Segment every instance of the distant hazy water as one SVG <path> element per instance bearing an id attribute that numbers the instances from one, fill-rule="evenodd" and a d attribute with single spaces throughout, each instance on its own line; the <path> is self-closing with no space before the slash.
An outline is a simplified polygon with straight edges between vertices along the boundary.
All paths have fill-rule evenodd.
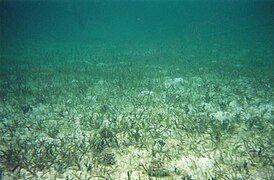
<path id="1" fill-rule="evenodd" d="M 162 54 L 174 53 L 184 55 L 199 55 L 212 59 L 220 60 L 226 57 L 244 55 L 255 57 L 261 61 L 273 61 L 274 37 L 274 1 L 268 0 L 193 0 L 170 0 L 102 0 L 80 1 L 76 0 L 62 1 L 36 1 L 0 0 L 1 28 L 1 62 L 8 56 L 23 53 L 43 53 L 49 50 L 60 49 L 69 52 L 73 49 L 78 48 L 88 53 L 94 53 L 101 50 L 114 54 L 147 54 L 151 53 Z M 262 54 L 267 55 L 262 58 Z"/>

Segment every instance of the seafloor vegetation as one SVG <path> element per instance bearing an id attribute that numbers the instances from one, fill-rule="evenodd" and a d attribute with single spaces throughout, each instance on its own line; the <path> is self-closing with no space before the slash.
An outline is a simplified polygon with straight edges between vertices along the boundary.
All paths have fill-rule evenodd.
<path id="1" fill-rule="evenodd" d="M 21 62 L 8 56 L 2 56 L 0 96 L 0 165 L 2 177 L 18 179 L 154 179 L 160 178 L 178 179 L 273 179 L 273 126 L 274 108 L 272 67 L 255 61 L 239 61 L 234 57 L 217 60 L 209 57 L 185 56 L 177 56 L 169 57 L 165 55 L 150 57 L 150 54 L 131 56 L 124 54 L 114 56 L 108 55 L 102 56 L 77 53 L 73 55 L 51 50 L 42 56 L 25 59 Z"/>

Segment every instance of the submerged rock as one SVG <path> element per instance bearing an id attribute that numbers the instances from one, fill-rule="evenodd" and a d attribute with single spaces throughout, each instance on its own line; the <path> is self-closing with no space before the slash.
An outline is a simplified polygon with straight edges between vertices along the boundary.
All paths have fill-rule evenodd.
<path id="1" fill-rule="evenodd" d="M 115 155 L 111 150 L 112 149 L 106 149 L 101 153 L 99 154 L 98 159 L 99 164 L 101 164 L 107 166 L 114 165 L 116 164 L 116 160 Z"/>
<path id="2" fill-rule="evenodd" d="M 163 162 L 162 162 L 158 160 L 153 160 L 150 164 L 147 170 L 148 175 L 154 177 L 162 177 L 169 176 L 170 174 L 169 170 L 168 170 L 163 166 Z"/>
<path id="3" fill-rule="evenodd" d="M 24 105 L 23 105 L 20 107 L 23 113 L 24 114 L 25 114 L 33 110 L 33 109 L 30 105 L 26 104 Z"/>

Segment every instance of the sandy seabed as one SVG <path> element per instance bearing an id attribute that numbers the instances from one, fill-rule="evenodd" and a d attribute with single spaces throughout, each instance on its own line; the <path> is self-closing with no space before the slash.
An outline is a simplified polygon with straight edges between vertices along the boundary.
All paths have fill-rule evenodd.
<path id="1" fill-rule="evenodd" d="M 233 63 L 226 63 L 218 60 L 206 61 L 200 60 L 193 56 L 183 58 L 176 57 L 168 63 L 162 63 L 160 58 L 152 62 L 146 60 L 130 59 L 128 55 L 120 55 L 109 61 L 109 57 L 91 56 L 87 58 L 77 58 L 70 59 L 60 53 L 53 52 L 42 58 L 57 59 L 49 63 L 18 63 L 9 66 L 1 73 L 0 132 L 0 158 L 1 176 L 6 179 L 159 179 L 273 179 L 273 130 L 274 108 L 273 83 L 270 78 L 271 72 L 264 69 L 255 69 L 245 64 Z"/>

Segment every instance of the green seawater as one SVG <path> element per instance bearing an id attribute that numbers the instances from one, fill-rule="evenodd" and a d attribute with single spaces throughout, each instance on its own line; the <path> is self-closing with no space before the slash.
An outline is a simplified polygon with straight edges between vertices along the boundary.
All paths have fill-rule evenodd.
<path id="1" fill-rule="evenodd" d="M 273 167 L 274 89 L 274 1 L 269 0 L 82 0 L 0 0 L 0 179 L 160 179 L 274 179 Z"/>

